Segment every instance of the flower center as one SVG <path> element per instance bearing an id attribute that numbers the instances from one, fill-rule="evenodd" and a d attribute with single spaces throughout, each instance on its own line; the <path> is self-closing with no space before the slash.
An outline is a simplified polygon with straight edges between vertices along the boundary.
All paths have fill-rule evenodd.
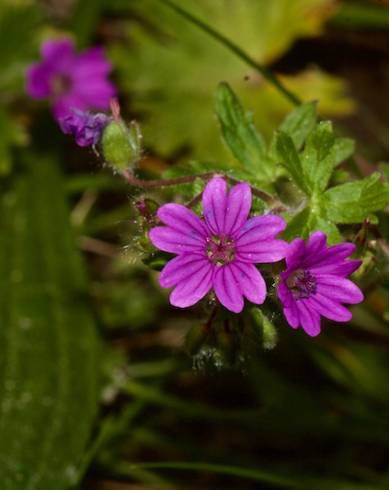
<path id="1" fill-rule="evenodd" d="M 206 253 L 211 262 L 218 266 L 222 266 L 229 263 L 233 261 L 235 257 L 235 245 L 232 239 L 228 237 L 220 236 L 213 236 L 207 239 Z"/>
<path id="2" fill-rule="evenodd" d="M 309 298 L 311 295 L 316 293 L 317 286 L 315 277 L 308 271 L 301 269 L 297 269 L 290 274 L 287 279 L 286 284 L 289 289 L 292 293 L 295 299 L 300 299 Z"/>
<path id="3" fill-rule="evenodd" d="M 51 82 L 51 86 L 54 96 L 60 96 L 70 91 L 72 85 L 72 81 L 70 77 L 68 75 L 60 74 L 54 77 Z"/>

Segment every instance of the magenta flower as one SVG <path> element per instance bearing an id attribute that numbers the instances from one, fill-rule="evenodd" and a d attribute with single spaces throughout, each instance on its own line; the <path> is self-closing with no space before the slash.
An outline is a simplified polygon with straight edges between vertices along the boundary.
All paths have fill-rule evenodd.
<path id="1" fill-rule="evenodd" d="M 73 109 L 68 115 L 59 119 L 59 125 L 64 133 L 73 135 L 78 145 L 82 147 L 96 145 L 100 140 L 104 127 L 113 119 L 102 113 L 93 114 Z"/>
<path id="2" fill-rule="evenodd" d="M 282 303 L 284 314 L 290 326 L 294 328 L 301 326 L 308 335 L 315 336 L 320 333 L 320 316 L 339 322 L 348 322 L 352 317 L 352 313 L 342 305 L 360 303 L 364 299 L 361 290 L 352 282 L 345 278 L 361 265 L 361 260 L 344 260 L 355 251 L 355 246 L 350 243 L 344 243 L 328 247 L 326 243 L 326 235 L 320 231 L 311 234 L 307 246 L 302 238 L 295 239 L 290 245 L 286 254 L 287 269 L 282 273 L 277 291 L 279 299 Z"/>
<path id="3" fill-rule="evenodd" d="M 244 303 L 243 296 L 253 303 L 262 304 L 266 296 L 266 285 L 262 276 L 254 264 L 276 262 L 284 257 L 287 246 L 286 242 L 274 238 L 287 226 L 281 217 L 270 215 L 259 216 L 248 219 L 251 206 L 251 189 L 247 183 L 236 184 L 227 194 L 227 184 L 222 178 L 216 177 L 209 182 L 204 190 L 202 199 L 204 220 L 200 219 L 194 212 L 182 205 L 171 203 L 158 208 L 158 217 L 166 225 L 153 228 L 150 232 L 150 238 L 153 244 L 161 250 L 178 255 L 167 263 L 160 275 L 160 285 L 165 288 L 175 287 L 170 296 L 170 303 L 181 308 L 188 307 L 198 302 L 213 288 L 220 303 L 233 312 L 238 313 L 243 310 Z"/>
<path id="4" fill-rule="evenodd" d="M 41 53 L 43 60 L 30 66 L 27 72 L 27 92 L 32 98 L 39 99 L 48 98 L 52 99 L 54 113 L 56 118 L 66 117 L 72 109 L 87 110 L 108 110 L 110 100 L 116 93 L 115 87 L 107 78 L 111 70 L 111 66 L 100 47 L 93 47 L 79 54 L 76 53 L 73 43 L 69 38 L 56 40 L 51 40 L 44 43 L 41 48 Z"/>

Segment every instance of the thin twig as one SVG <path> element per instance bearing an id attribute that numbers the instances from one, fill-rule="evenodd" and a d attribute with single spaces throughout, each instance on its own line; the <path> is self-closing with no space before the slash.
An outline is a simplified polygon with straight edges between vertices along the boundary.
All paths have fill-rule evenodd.
<path id="1" fill-rule="evenodd" d="M 195 207 L 200 201 L 201 201 L 203 192 L 201 192 L 198 194 L 186 204 L 186 207 L 191 208 Z"/>
<path id="2" fill-rule="evenodd" d="M 165 179 L 143 180 L 136 177 L 127 170 L 122 172 L 122 175 L 129 184 L 141 188 L 158 188 L 175 185 L 192 183 L 199 179 L 200 180 L 207 181 L 214 177 L 224 177 L 231 183 L 235 184 L 240 182 L 239 180 L 219 172 L 209 172 L 189 176 L 185 176 L 169 179 Z M 269 204 L 274 205 L 279 204 L 277 200 L 265 192 L 250 185 L 253 194 Z"/>
<path id="3" fill-rule="evenodd" d="M 101 240 L 86 236 L 80 236 L 80 248 L 84 251 L 107 257 L 114 258 L 119 255 L 119 249 L 115 245 L 105 242 Z"/>

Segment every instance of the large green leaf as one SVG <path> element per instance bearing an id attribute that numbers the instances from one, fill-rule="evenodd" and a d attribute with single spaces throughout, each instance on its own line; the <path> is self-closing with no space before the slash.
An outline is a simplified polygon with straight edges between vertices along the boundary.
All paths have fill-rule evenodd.
<path id="1" fill-rule="evenodd" d="M 0 476 L 1 488 L 5 490 L 60 490 L 72 486 L 77 480 L 77 466 L 89 437 L 97 407 L 98 391 L 98 364 L 99 344 L 94 321 L 86 299 L 84 271 L 70 231 L 64 189 L 56 161 L 39 159 L 30 162 L 23 173 L 1 197 L 0 270 Z"/>
<path id="2" fill-rule="evenodd" d="M 361 222 L 370 214 L 385 208 L 389 203 L 389 185 L 381 181 L 381 175 L 377 172 L 366 178 L 334 187 L 326 191 L 324 195 L 324 206 L 330 219 L 335 222 L 344 224 Z"/>
<path id="3" fill-rule="evenodd" d="M 271 180 L 274 172 L 274 163 L 267 155 L 267 149 L 263 139 L 256 129 L 252 119 L 252 115 L 245 113 L 237 97 L 226 82 L 219 84 L 216 94 L 216 111 L 220 124 L 222 133 L 225 141 L 238 161 L 247 169 L 255 173 L 259 180 Z"/>

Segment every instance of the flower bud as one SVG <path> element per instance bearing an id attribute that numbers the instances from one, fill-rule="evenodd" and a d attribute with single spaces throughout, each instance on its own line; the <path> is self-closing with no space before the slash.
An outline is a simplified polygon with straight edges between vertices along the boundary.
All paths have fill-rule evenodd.
<path id="1" fill-rule="evenodd" d="M 127 170 L 134 167 L 139 160 L 141 155 L 141 140 L 142 136 L 138 124 L 133 121 L 128 127 L 122 120 L 118 119 L 111 122 L 106 126 L 102 134 L 101 145 L 102 153 L 106 162 L 115 169 L 119 171 Z"/>

